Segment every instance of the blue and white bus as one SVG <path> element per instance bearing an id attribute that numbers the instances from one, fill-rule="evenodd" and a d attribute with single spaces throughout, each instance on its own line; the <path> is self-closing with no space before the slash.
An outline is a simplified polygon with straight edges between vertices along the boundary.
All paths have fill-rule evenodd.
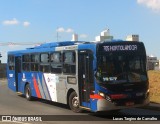
<path id="1" fill-rule="evenodd" d="M 143 106 L 149 104 L 149 85 L 146 68 L 146 53 L 144 45 L 142 42 L 134 41 L 118 41 L 84 42 L 65 41 L 59 42 L 45 43 L 39 46 L 34 47 L 25 49 L 26 50 L 12 51 L 8 52 L 8 65 L 7 69 L 8 87 L 12 90 L 18 93 L 25 95 L 26 99 L 30 100 L 35 97 L 69 105 L 70 109 L 75 112 L 79 112 L 84 109 L 89 110 L 95 112 L 99 111 L 103 111 L 118 110 L 130 107 L 138 107 Z"/>

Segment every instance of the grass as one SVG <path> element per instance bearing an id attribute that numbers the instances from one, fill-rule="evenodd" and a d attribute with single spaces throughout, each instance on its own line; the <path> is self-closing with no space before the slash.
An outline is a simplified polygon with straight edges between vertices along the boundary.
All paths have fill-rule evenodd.
<path id="1" fill-rule="evenodd" d="M 150 88 L 150 100 L 151 102 L 160 103 L 160 71 L 159 71 L 152 70 L 148 71 L 149 82 Z"/>

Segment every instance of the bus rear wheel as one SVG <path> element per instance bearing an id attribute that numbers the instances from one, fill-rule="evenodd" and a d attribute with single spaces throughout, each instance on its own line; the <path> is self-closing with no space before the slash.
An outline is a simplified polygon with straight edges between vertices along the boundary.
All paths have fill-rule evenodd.
<path id="1" fill-rule="evenodd" d="M 32 99 L 31 93 L 31 89 L 28 83 L 25 87 L 25 96 L 28 101 L 31 101 Z"/>
<path id="2" fill-rule="evenodd" d="M 69 106 L 72 111 L 77 113 L 81 112 L 81 110 L 79 106 L 79 99 L 75 91 L 71 93 L 69 97 Z"/>

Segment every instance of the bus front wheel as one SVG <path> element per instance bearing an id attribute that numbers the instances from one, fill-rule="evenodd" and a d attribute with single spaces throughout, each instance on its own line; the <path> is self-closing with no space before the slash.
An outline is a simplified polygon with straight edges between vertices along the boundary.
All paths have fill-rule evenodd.
<path id="1" fill-rule="evenodd" d="M 32 99 L 31 93 L 31 89 L 28 83 L 25 87 L 25 96 L 27 100 L 31 101 Z"/>
<path id="2" fill-rule="evenodd" d="M 71 93 L 69 97 L 69 106 L 72 111 L 77 113 L 80 112 L 81 112 L 81 110 L 79 106 L 79 99 L 75 91 Z"/>

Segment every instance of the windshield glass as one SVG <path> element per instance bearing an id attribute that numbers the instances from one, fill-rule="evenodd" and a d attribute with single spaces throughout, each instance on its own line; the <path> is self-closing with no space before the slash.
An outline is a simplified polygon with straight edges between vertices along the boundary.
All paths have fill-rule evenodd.
<path id="1" fill-rule="evenodd" d="M 98 70 L 97 68 L 96 78 L 100 81 L 98 82 L 105 83 L 119 83 L 134 82 L 138 82 L 145 81 L 147 80 L 146 69 L 145 56 L 129 55 L 121 55 L 110 53 L 109 54 L 99 55 L 97 59 L 97 64 Z"/>

